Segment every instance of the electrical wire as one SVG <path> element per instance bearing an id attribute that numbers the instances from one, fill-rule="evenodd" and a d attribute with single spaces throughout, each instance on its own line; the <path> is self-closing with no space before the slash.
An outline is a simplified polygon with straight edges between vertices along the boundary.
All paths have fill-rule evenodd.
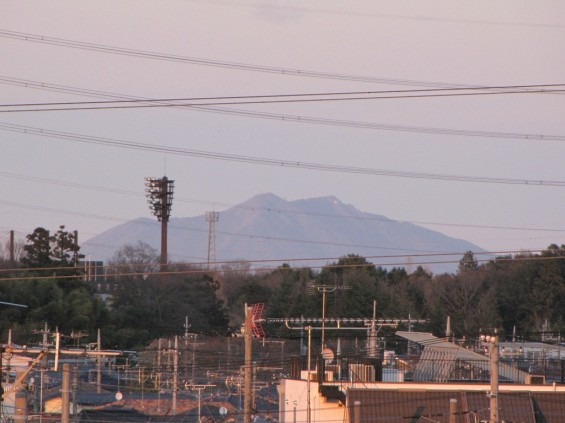
<path id="1" fill-rule="evenodd" d="M 341 215 L 317 212 L 310 212 L 301 210 L 285 209 L 270 207 L 266 208 L 232 203 L 175 197 L 175 201 L 188 203 L 227 207 L 241 210 L 270 212 L 274 213 L 297 214 L 297 215 L 351 220 L 362 221 L 375 221 L 387 223 L 400 223 L 385 217 L 358 215 Z M 146 197 L 146 194 L 141 192 L 72 182 L 54 179 L 45 178 L 0 171 L 0 177 L 17 179 L 26 181 L 35 182 L 67 187 L 133 196 L 138 197 Z M 401 222 L 422 225 L 489 229 L 514 230 L 544 232 L 565 232 L 565 229 L 545 228 L 536 227 L 532 228 L 492 225 L 481 225 L 457 223 L 448 223 L 410 220 Z M 13 204 L 19 207 L 32 208 L 37 206 L 15 203 Z M 65 212 L 61 209 L 50 209 L 47 211 L 56 212 Z M 128 221 L 126 219 L 110 218 L 114 220 Z"/>
<path id="2" fill-rule="evenodd" d="M 210 274 L 219 274 L 250 273 L 259 274 L 267 272 L 272 272 L 279 269 L 279 267 L 271 266 L 255 267 L 252 272 L 247 268 L 216 268 L 214 263 L 210 263 L 211 269 L 187 269 L 159 271 L 150 272 L 144 271 L 105 273 L 105 278 L 122 277 L 140 277 L 145 278 L 150 274 L 157 277 L 162 275 L 179 276 Z M 347 269 L 373 267 L 403 267 L 407 265 L 405 260 L 383 262 L 376 265 L 371 263 L 355 264 L 314 264 L 306 266 L 300 266 L 289 269 L 294 271 L 304 269 L 314 270 L 331 269 Z M 18 276 L 12 276 L 0 277 L 0 282 L 15 281 L 46 280 L 80 280 L 84 278 L 84 275 L 58 275 L 50 273 L 49 275 Z M 539 256 L 522 255 L 513 257 L 497 257 L 493 260 L 498 263 L 507 262 L 536 261 L 560 261 L 565 259 L 563 256 Z M 442 260 L 422 260 L 409 262 L 413 266 L 426 266 L 442 264 L 456 264 L 460 262 L 460 259 L 444 259 Z M 478 264 L 492 262 L 493 258 L 476 259 Z M 52 271 L 56 271 L 59 268 L 48 268 Z M 170 263 L 168 267 L 174 267 L 174 263 Z M 19 272 L 25 269 L 17 269 Z M 108 265 L 103 267 L 112 267 Z"/>
<path id="3" fill-rule="evenodd" d="M 365 245 L 314 240 L 304 240 L 263 235 L 253 234 L 248 234 L 239 232 L 217 231 L 217 234 L 239 238 L 246 238 L 273 241 L 317 245 L 323 245 L 349 247 L 371 249 L 398 251 L 409 251 L 414 252 L 418 251 L 423 252 L 419 250 L 388 247 Z M 60 213 L 86 217 L 93 217 L 99 219 L 118 221 L 122 222 L 127 221 L 127 219 L 108 217 L 64 210 L 61 210 Z M 203 233 L 208 233 L 208 229 L 192 228 L 173 224 L 168 227 L 177 230 L 196 232 Z M 55 209 L 39 206 L 34 206 L 30 208 L 51 212 L 57 212 L 57 209 Z M 8 205 L 14 207 L 21 207 L 22 203 L 8 202 L 0 200 L 0 204 Z M 136 221 L 137 224 L 148 225 L 153 225 L 153 221 Z"/>
<path id="4" fill-rule="evenodd" d="M 446 88 L 432 88 L 393 90 L 375 90 L 335 92 L 292 93 L 272 94 L 260 94 L 202 97 L 148 98 L 133 98 L 133 97 L 109 100 L 91 101 L 25 103 L 8 103 L 0 104 L 0 107 L 27 107 L 50 106 L 61 106 L 98 105 L 128 103 L 164 103 L 164 105 L 174 105 L 179 102 L 202 101 L 225 101 L 230 102 L 234 101 L 261 100 L 272 100 L 277 101 L 282 99 L 291 100 L 312 100 L 328 98 L 334 99 L 371 99 L 375 96 L 391 95 L 387 98 L 404 97 L 408 95 L 421 95 L 469 93 L 478 92 L 479 94 L 486 93 L 502 94 L 509 93 L 513 94 L 546 93 L 563 93 L 565 89 L 565 84 L 531 84 L 525 85 L 478 86 L 474 87 Z M 18 79 L 1 77 L 1 82 L 13 85 L 22 85 L 12 83 Z M 43 84 L 39 85 L 36 88 L 44 88 Z M 28 87 L 27 82 L 23 86 Z"/>
<path id="5" fill-rule="evenodd" d="M 0 122 L 0 130 L 84 143 L 144 151 L 163 153 L 174 155 L 196 157 L 200 158 L 279 167 L 352 174 L 409 178 L 414 179 L 439 180 L 449 181 L 483 183 L 513 185 L 565 187 L 565 181 L 555 180 L 543 180 L 504 178 L 457 175 L 426 173 L 422 172 L 400 171 L 328 164 L 290 160 L 273 159 L 263 157 L 239 155 L 183 148 L 179 147 L 165 146 L 99 137 L 12 124 Z"/>
<path id="6" fill-rule="evenodd" d="M 375 245 L 365 245 L 353 243 L 341 243 L 330 241 L 310 240 L 278 237 L 265 235 L 253 234 L 237 232 L 219 231 L 219 235 L 241 238 L 257 239 L 270 241 L 295 243 L 304 244 L 337 246 L 375 250 L 405 251 L 410 252 L 412 256 L 419 253 L 426 253 L 427 256 L 431 251 L 418 250 L 413 248 L 391 247 L 387 247 Z M 58 212 L 68 214 L 107 220 L 124 222 L 128 219 L 117 218 L 55 209 L 39 206 L 29 206 L 29 208 L 52 212 Z M 481 228 L 514 230 L 535 231 L 554 232 L 565 232 L 565 229 L 537 228 L 497 227 L 472 226 Z M 177 231 L 186 231 L 204 233 L 209 232 L 205 229 L 189 227 L 172 223 L 168 226 Z M 28 207 L 20 203 L 8 202 L 0 200 L 0 204 L 18 207 Z M 154 225 L 153 221 L 136 221 L 135 224 L 148 225 Z M 269 211 L 284 212 L 284 210 L 274 209 L 269 209 Z M 391 220 L 384 220 L 393 223 L 399 223 Z M 98 246 L 108 247 L 105 244 Z M 455 254 L 462 254 L 462 252 L 458 252 Z M 118 245 L 113 247 L 119 248 Z M 434 254 L 438 252 L 431 252 Z"/>
<path id="7" fill-rule="evenodd" d="M 337 257 L 332 257 L 281 258 L 273 259 L 256 259 L 248 262 L 251 264 L 288 264 L 294 262 L 323 261 L 328 262 L 328 268 L 336 267 L 341 268 L 356 267 L 373 267 L 376 265 L 370 262 L 364 263 L 336 264 L 343 257 Z M 402 259 L 418 257 L 420 258 L 431 257 L 450 257 L 455 256 L 459 257 L 465 253 L 462 252 L 436 252 L 432 253 L 395 254 L 387 255 L 369 255 L 361 257 L 366 260 L 381 259 Z M 239 260 L 227 260 L 223 261 L 215 261 L 210 263 L 206 261 L 198 262 L 180 262 L 170 263 L 170 266 L 179 267 L 185 266 L 190 267 L 190 271 L 201 272 L 208 272 L 207 267 L 212 264 L 215 268 L 223 268 L 228 267 L 232 264 L 239 263 Z M 72 265 L 67 266 L 47 267 L 30 267 L 6 268 L 0 268 L 0 273 L 21 272 L 38 272 L 55 269 L 60 270 L 82 270 L 82 268 Z M 477 259 L 477 261 L 487 262 L 491 260 L 494 255 L 498 258 L 504 255 L 510 255 L 514 254 L 520 257 L 524 255 L 524 251 L 520 250 L 500 250 L 498 251 L 486 251 L 473 253 L 475 257 L 486 256 L 481 260 Z M 128 263 L 128 264 L 113 263 L 101 266 L 95 266 L 105 270 L 138 267 L 156 268 L 160 266 L 158 262 Z M 544 250 L 531 250 L 527 253 L 540 252 Z M 329 264 L 330 261 L 334 261 L 334 264 Z"/>
<path id="8" fill-rule="evenodd" d="M 560 135 L 501 132 L 460 129 L 388 124 L 379 123 L 315 117 L 309 116 L 272 113 L 221 107 L 213 107 L 168 105 L 172 108 L 210 113 L 215 113 L 243 117 L 263 119 L 297 123 L 379 130 L 412 133 L 421 133 L 443 135 L 508 139 L 517 139 L 527 141 L 565 141 L 565 136 Z M 62 92 L 75 95 L 84 95 L 92 97 L 121 100 L 152 100 L 147 98 L 60 85 L 8 77 L 0 77 L 0 83 L 57 92 Z"/>
<path id="9" fill-rule="evenodd" d="M 528 88 L 513 89 L 505 87 L 498 89 L 489 87 L 485 89 L 480 88 L 468 89 L 466 93 L 458 89 L 442 89 L 364 92 L 301 94 L 286 94 L 208 97 L 202 98 L 168 98 L 145 100 L 117 100 L 66 102 L 20 103 L 0 104 L 0 113 L 42 112 L 53 111 L 78 111 L 175 107 L 199 107 L 245 105 L 257 105 L 291 103 L 328 102 L 345 101 L 399 99 L 432 98 L 492 95 L 525 94 L 560 94 L 565 92 L 563 84 L 556 84 L 556 87 L 544 88 L 532 88 L 535 86 L 523 86 Z"/>
<path id="10" fill-rule="evenodd" d="M 22 41 L 38 43 L 89 51 L 93 51 L 154 60 L 178 62 L 188 64 L 254 72 L 271 73 L 287 76 L 292 76 L 360 82 L 401 85 L 437 87 L 462 87 L 458 84 L 440 83 L 436 82 L 386 78 L 304 70 L 251 64 L 224 61 L 184 56 L 105 45 L 52 37 L 8 30 L 0 28 L 0 37 L 10 38 Z"/>

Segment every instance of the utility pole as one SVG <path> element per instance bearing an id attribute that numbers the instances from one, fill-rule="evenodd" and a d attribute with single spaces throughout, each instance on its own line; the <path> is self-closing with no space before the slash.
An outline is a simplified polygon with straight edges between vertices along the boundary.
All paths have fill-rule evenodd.
<path id="1" fill-rule="evenodd" d="M 15 266 L 15 253 L 14 234 L 14 230 L 10 230 L 9 252 L 10 260 L 10 266 Z"/>
<path id="2" fill-rule="evenodd" d="M 201 391 L 207 388 L 208 387 L 212 387 L 217 386 L 212 384 L 198 385 L 193 385 L 187 384 L 184 388 L 191 390 L 197 390 L 198 392 L 198 418 L 197 422 L 200 423 L 201 421 Z"/>
<path id="3" fill-rule="evenodd" d="M 495 423 L 499 423 L 499 405 L 498 401 L 499 387 L 498 358 L 498 336 L 493 336 L 491 340 L 490 365 L 491 392 L 490 407 L 490 418 L 491 422 Z"/>
<path id="4" fill-rule="evenodd" d="M 244 384 L 244 418 L 243 423 L 251 423 L 251 391 L 252 375 L 251 371 L 252 347 L 252 314 L 251 309 L 245 302 L 245 315 L 244 338 L 245 343 Z"/>
<path id="5" fill-rule="evenodd" d="M 183 326 L 185 331 L 184 330 L 184 335 L 185 345 L 186 347 L 188 340 L 188 333 L 189 335 L 188 329 L 189 329 L 191 325 L 188 322 L 188 315 L 186 315 L 185 318 L 185 322 Z"/>
<path id="6" fill-rule="evenodd" d="M 0 344 L 0 419 L 4 420 L 3 411 L 4 410 L 3 403 L 4 396 L 3 379 L 3 355 L 5 352 L 5 347 Z"/>
<path id="7" fill-rule="evenodd" d="M 160 266 L 161 280 L 166 282 L 167 261 L 168 263 L 167 252 L 167 226 L 170 216 L 172 205 L 174 189 L 174 182 L 165 176 L 162 178 L 157 178 L 149 177 L 145 178 L 145 189 L 150 209 L 161 223 L 161 249 Z"/>
<path id="8" fill-rule="evenodd" d="M 311 334 L 312 326 L 306 327 L 308 334 L 308 345 L 307 366 L 307 423 L 311 423 Z"/>
<path id="9" fill-rule="evenodd" d="M 79 255 L 77 251 L 74 251 L 73 254 L 73 263 L 75 267 L 78 266 L 79 259 Z M 77 248 L 79 244 L 78 239 L 78 230 L 74 230 L 73 235 L 73 239 L 76 247 L 77 245 Z"/>
<path id="10" fill-rule="evenodd" d="M 175 336 L 174 346 L 173 367 L 173 380 L 172 403 L 172 415 L 176 415 L 177 409 L 177 395 L 178 373 L 178 338 L 179 337 Z"/>
<path id="11" fill-rule="evenodd" d="M 449 403 L 450 407 L 449 412 L 449 423 L 457 423 L 458 402 L 457 399 L 451 398 Z"/>
<path id="12" fill-rule="evenodd" d="M 325 313 L 326 293 L 334 292 L 337 290 L 344 290 L 351 289 L 351 286 L 323 285 L 314 285 L 315 289 L 316 287 L 319 292 L 322 292 L 322 321 L 321 344 L 321 348 L 323 352 L 325 345 Z"/>
<path id="13" fill-rule="evenodd" d="M 376 358 L 378 354 L 377 340 L 376 321 L 376 299 L 373 303 L 373 317 L 370 324 L 370 328 L 368 336 L 368 357 L 372 358 Z"/>
<path id="14" fill-rule="evenodd" d="M 481 335 L 480 340 L 489 344 L 490 375 L 490 418 L 489 423 L 499 423 L 499 406 L 498 399 L 499 389 L 498 354 L 498 335 L 490 336 Z"/>
<path id="15" fill-rule="evenodd" d="M 101 368 L 102 358 L 101 356 L 97 356 L 96 361 L 97 359 L 97 381 L 96 385 L 97 393 L 101 393 L 101 385 L 102 379 Z M 97 334 L 97 351 L 101 352 L 101 334 L 100 329 L 98 329 Z"/>
<path id="16" fill-rule="evenodd" d="M 61 423 L 69 423 L 69 417 L 70 393 L 70 364 L 68 363 L 63 364 L 62 381 L 62 386 L 61 390 L 62 396 L 62 406 Z"/>

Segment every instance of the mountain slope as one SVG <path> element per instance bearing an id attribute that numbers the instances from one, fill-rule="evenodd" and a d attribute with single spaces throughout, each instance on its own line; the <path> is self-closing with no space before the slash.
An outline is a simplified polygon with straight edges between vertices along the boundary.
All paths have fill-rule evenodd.
<path id="1" fill-rule="evenodd" d="M 286 201 L 272 194 L 260 194 L 241 204 L 220 213 L 216 228 L 215 244 L 217 261 L 246 260 L 253 262 L 260 260 L 283 260 L 270 265 L 279 265 L 286 260 L 294 267 L 302 265 L 316 266 L 336 261 L 339 257 L 348 254 L 358 254 L 378 265 L 407 266 L 411 260 L 407 256 L 428 253 L 456 252 L 460 255 L 449 258 L 456 261 L 467 251 L 482 252 L 481 248 L 466 241 L 449 237 L 440 233 L 413 224 L 395 221 L 379 215 L 361 212 L 351 205 L 347 205 L 332 196 L 291 201 Z M 127 244 L 136 244 L 139 240 L 160 250 L 160 222 L 147 218 L 139 218 L 115 227 L 85 242 L 82 246 L 82 251 L 88 258 L 108 261 L 119 248 Z M 169 260 L 205 263 L 207 259 L 209 226 L 204 216 L 170 219 L 168 235 L 168 242 Z M 455 271 L 457 263 L 423 266 L 436 273 Z M 375 257 L 401 254 L 401 258 Z M 323 259 L 314 261 L 306 260 L 315 258 Z"/>

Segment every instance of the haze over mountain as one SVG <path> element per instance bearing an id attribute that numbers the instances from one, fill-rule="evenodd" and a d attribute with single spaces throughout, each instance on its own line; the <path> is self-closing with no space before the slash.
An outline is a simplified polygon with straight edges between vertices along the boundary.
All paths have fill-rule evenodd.
<path id="1" fill-rule="evenodd" d="M 467 241 L 450 237 L 438 232 L 414 224 L 395 221 L 383 216 L 359 211 L 354 206 L 345 204 L 332 196 L 291 201 L 286 201 L 273 194 L 260 194 L 243 203 L 221 212 L 215 226 L 215 249 L 216 261 L 221 262 L 236 260 L 250 261 L 252 267 L 277 266 L 287 261 L 293 268 L 303 265 L 314 267 L 334 262 L 340 257 L 349 254 L 356 254 L 366 257 L 372 263 L 388 267 L 403 266 L 412 271 L 420 262 L 451 261 L 450 263 L 423 264 L 423 267 L 435 273 L 456 271 L 458 261 L 465 251 L 484 252 L 481 248 Z M 84 242 L 80 249 L 88 259 L 109 261 L 120 248 L 127 244 L 133 245 L 141 241 L 160 251 L 161 224 L 156 219 L 138 218 L 110 229 Z M 168 252 L 170 261 L 207 263 L 208 254 L 209 225 L 204 215 L 192 217 L 171 217 L 168 230 Z M 417 257 L 423 254 L 457 253 L 453 256 L 441 257 Z M 281 260 L 268 263 L 256 263 L 264 260 Z"/>

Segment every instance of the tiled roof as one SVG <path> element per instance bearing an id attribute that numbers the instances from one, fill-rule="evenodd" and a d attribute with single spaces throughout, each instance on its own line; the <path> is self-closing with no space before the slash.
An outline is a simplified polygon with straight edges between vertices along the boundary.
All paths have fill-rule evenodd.
<path id="1" fill-rule="evenodd" d="M 499 393 L 499 420 L 509 422 L 536 423 L 530 392 L 516 392 L 514 393 Z M 486 393 L 482 392 L 467 392 L 465 395 L 467 403 L 467 410 L 471 415 L 476 416 L 478 421 L 484 420 L 488 421 L 490 413 L 490 400 Z"/>
<path id="2" fill-rule="evenodd" d="M 546 393 L 533 393 L 534 412 L 538 423 L 562 423 L 565 419 L 565 399 L 562 393 L 548 392 Z"/>
<path id="3" fill-rule="evenodd" d="M 449 423 L 449 407 L 451 398 L 458 399 L 459 405 L 462 401 L 461 394 L 446 392 L 412 392 L 382 391 L 366 389 L 349 389 L 348 394 L 348 402 L 350 422 L 355 421 L 353 407 L 356 401 L 360 402 L 359 409 L 360 415 L 359 422 L 369 422 L 398 423 L 431 421 L 441 423 Z M 455 423 L 466 423 L 461 414 Z"/>
<path id="4" fill-rule="evenodd" d="M 349 421 L 354 423 L 354 405 L 356 401 L 360 401 L 359 410 L 361 422 L 403 423 L 408 422 L 425 422 L 450 423 L 450 400 L 457 399 L 457 406 L 456 423 L 472 423 L 482 421 L 488 421 L 490 416 L 490 401 L 486 392 L 444 391 L 384 391 L 369 389 L 349 389 L 348 394 L 348 400 Z M 499 420 L 509 422 L 532 423 L 555 423 L 562 422 L 565 415 L 565 397 L 562 393 L 554 395 L 523 392 L 499 393 Z"/>

